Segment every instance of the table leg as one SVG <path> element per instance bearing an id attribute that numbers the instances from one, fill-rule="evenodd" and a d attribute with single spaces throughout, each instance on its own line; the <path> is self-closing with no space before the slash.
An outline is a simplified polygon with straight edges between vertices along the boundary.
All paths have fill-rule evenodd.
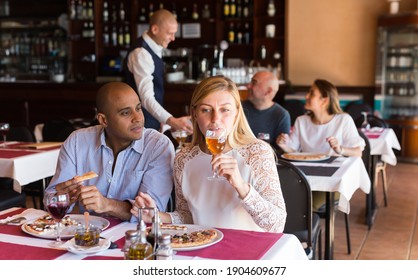
<path id="1" fill-rule="evenodd" d="M 333 258 L 334 235 L 334 222 L 335 218 L 334 193 L 332 192 L 326 192 L 326 216 L 325 227 L 326 225 L 325 234 L 325 255 L 324 259 L 327 260 L 332 260 Z"/>
<path id="2" fill-rule="evenodd" d="M 369 173 L 371 183 L 370 192 L 370 193 L 366 195 L 366 222 L 368 226 L 369 231 L 370 230 L 374 222 L 375 217 L 377 212 L 377 207 L 375 191 L 375 167 L 378 156 L 376 155 L 372 155 L 371 158 L 370 175 Z"/>

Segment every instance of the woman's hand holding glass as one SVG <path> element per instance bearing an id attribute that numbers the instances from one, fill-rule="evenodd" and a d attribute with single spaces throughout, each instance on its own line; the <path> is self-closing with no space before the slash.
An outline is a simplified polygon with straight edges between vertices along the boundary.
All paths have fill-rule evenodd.
<path id="1" fill-rule="evenodd" d="M 208 129 L 205 134 L 206 144 L 211 154 L 215 156 L 221 153 L 224 149 L 226 145 L 226 137 L 227 139 L 226 130 L 223 128 L 216 128 L 214 129 Z M 214 172 L 213 176 L 207 178 L 210 180 L 216 180 L 223 179 L 223 177 L 220 177 L 217 172 L 217 170 L 214 166 Z"/>

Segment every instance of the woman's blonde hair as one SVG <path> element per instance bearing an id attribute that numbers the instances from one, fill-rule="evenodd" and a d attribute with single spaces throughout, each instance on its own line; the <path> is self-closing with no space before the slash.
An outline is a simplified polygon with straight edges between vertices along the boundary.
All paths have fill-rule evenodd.
<path id="1" fill-rule="evenodd" d="M 193 126 L 192 146 L 198 145 L 203 142 L 205 142 L 204 132 L 200 132 L 195 116 L 196 109 L 204 98 L 213 93 L 222 91 L 232 95 L 237 109 L 237 115 L 231 132 L 228 137 L 228 143 L 231 148 L 235 148 L 252 143 L 256 139 L 249 125 L 244 113 L 241 103 L 239 91 L 234 82 L 228 78 L 223 76 L 214 76 L 212 77 L 206 78 L 200 82 L 195 89 L 192 96 L 190 107 L 192 111 L 191 115 Z"/>

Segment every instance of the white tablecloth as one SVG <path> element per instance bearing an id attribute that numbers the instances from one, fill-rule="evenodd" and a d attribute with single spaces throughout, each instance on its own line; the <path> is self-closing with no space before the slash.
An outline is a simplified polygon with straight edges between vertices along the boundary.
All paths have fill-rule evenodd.
<path id="1" fill-rule="evenodd" d="M 381 159 L 385 162 L 391 165 L 395 166 L 397 163 L 397 159 L 393 149 L 401 150 L 401 146 L 397 137 L 392 128 L 387 128 L 383 130 L 378 138 L 369 138 L 371 149 L 371 155 L 381 155 Z"/>
<path id="2" fill-rule="evenodd" d="M 1 158 L 1 149 L 0 147 L 0 177 L 8 177 L 14 179 L 14 190 L 20 193 L 21 191 L 21 186 L 52 176 L 55 174 L 59 152 L 59 148 L 51 150 L 45 150 L 41 151 L 37 150 L 32 150 L 29 154 L 12 158 Z M 21 152 L 22 148 L 17 150 Z"/>
<path id="3" fill-rule="evenodd" d="M 339 157 L 330 163 L 300 162 L 293 162 L 294 165 L 315 166 L 332 167 L 332 166 L 340 168 L 331 176 L 317 176 L 307 175 L 307 178 L 310 184 L 312 191 L 337 192 L 341 193 L 339 201 L 338 209 L 345 213 L 350 213 L 350 206 L 349 201 L 356 190 L 360 188 L 363 192 L 368 193 L 370 192 L 371 183 L 366 169 L 361 158 L 357 157 Z"/>

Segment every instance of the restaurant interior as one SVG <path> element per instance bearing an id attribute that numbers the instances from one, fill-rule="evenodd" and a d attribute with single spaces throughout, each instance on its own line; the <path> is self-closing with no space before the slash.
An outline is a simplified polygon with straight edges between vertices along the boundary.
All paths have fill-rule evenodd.
<path id="1" fill-rule="evenodd" d="M 387 206 L 384 202 L 382 177 L 375 180 L 374 171 L 370 173 L 375 202 L 375 209 L 368 208 L 372 198 L 361 189 L 356 189 L 349 200 L 349 220 L 351 252 L 347 253 L 346 224 L 343 211 L 335 211 L 335 227 L 333 243 L 333 260 L 418 260 L 418 203 L 416 178 L 418 173 L 418 82 L 418 3 L 414 0 L 314 0 L 249 0 L 234 1 L 208 0 L 202 1 L 180 0 L 173 1 L 131 0 L 42 0 L 36 1 L 14 0 L 0 0 L 0 123 L 28 127 L 36 137 L 43 134 L 38 130 L 44 126 L 43 142 L 63 141 L 72 130 L 90 125 L 95 117 L 95 94 L 99 87 L 108 81 L 123 81 L 123 61 L 131 44 L 148 26 L 148 14 L 161 6 L 177 13 L 180 27 L 175 40 L 162 55 L 165 65 L 165 108 L 176 117 L 188 114 L 190 99 L 194 89 L 202 78 L 222 74 L 236 82 L 244 100 L 252 74 L 259 70 L 270 70 L 280 79 L 280 88 L 274 100 L 285 107 L 293 101 L 302 102 L 312 82 L 318 78 L 329 80 L 338 88 L 342 109 L 351 104 L 365 104 L 371 109 L 370 113 L 384 120 L 399 143 L 399 148 L 391 146 L 388 153 L 395 155 L 395 161 L 383 165 L 386 174 Z M 26 208 L 43 207 L 35 187 L 27 189 Z M 224 3 L 237 3 L 233 15 L 224 15 Z M 49 137 L 44 137 L 48 127 L 60 127 L 61 136 L 54 132 Z M 327 244 L 327 237 L 323 230 L 321 244 Z M 321 218 L 321 228 L 327 228 L 325 220 Z"/>

